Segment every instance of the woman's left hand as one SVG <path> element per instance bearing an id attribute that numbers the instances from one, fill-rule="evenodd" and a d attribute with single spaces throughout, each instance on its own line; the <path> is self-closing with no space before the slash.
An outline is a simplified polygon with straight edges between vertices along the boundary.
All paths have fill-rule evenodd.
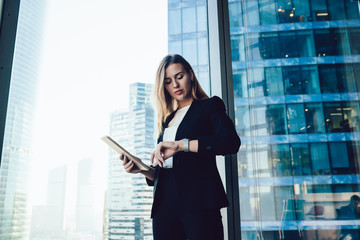
<path id="1" fill-rule="evenodd" d="M 180 151 L 180 141 L 169 141 L 167 142 L 160 142 L 157 146 L 155 150 L 151 155 L 151 164 L 153 164 L 155 158 L 156 161 L 154 165 L 155 166 L 160 164 L 162 166 L 165 162 L 165 160 L 175 155 L 176 153 Z"/>

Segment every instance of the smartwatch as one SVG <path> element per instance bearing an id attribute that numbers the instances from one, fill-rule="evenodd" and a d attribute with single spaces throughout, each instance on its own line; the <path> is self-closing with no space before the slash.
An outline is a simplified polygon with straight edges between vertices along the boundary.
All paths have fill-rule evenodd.
<path id="1" fill-rule="evenodd" d="M 184 152 L 189 152 L 189 139 L 184 138 L 183 140 L 184 142 Z"/>

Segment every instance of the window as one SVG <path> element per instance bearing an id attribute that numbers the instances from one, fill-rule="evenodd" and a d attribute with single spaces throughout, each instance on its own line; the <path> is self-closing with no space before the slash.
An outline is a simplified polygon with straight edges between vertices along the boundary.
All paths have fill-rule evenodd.
<path id="1" fill-rule="evenodd" d="M 235 25 L 234 14 L 229 14 L 232 61 L 236 129 L 242 140 L 242 146 L 238 154 L 238 171 L 240 219 L 238 236 L 243 240 L 262 239 L 276 240 L 285 239 L 327 239 L 336 240 L 340 237 L 358 238 L 359 224 L 354 221 L 350 221 L 339 227 L 338 220 L 353 195 L 359 196 L 359 181 L 354 179 L 359 173 L 359 145 L 356 137 L 359 131 L 359 90 L 360 68 L 357 60 L 358 50 L 358 28 L 352 19 L 359 19 L 358 2 L 349 0 L 336 1 L 316 0 L 267 0 L 237 1 L 229 1 L 229 12 L 234 11 L 244 19 L 243 27 Z M 248 118 L 249 124 L 243 123 Z"/>
<path id="2" fill-rule="evenodd" d="M 155 70 L 147 64 L 139 65 L 138 55 L 145 62 L 157 62 L 167 54 L 167 1 L 159 1 L 148 5 L 147 1 L 138 2 L 94 1 L 83 3 L 64 1 L 22 0 L 18 1 L 6 1 L 6 6 L 20 4 L 10 89 L 8 106 L 0 173 L 0 219 L 1 239 L 107 239 L 128 236 L 130 230 L 142 239 L 152 239 L 150 213 L 152 190 L 146 184 L 143 177 L 139 178 L 126 174 L 116 153 L 109 150 L 99 137 L 109 134 L 135 154 L 148 161 L 144 156 L 150 156 L 149 150 L 154 148 L 153 109 L 149 110 L 146 105 L 151 91 Z M 137 114 L 142 114 L 142 121 L 137 132 L 129 122 L 135 122 Z M 180 33 L 174 24 L 170 26 L 173 35 Z M 149 35 L 144 39 L 146 31 L 155 33 L 156 39 Z M 157 49 L 153 54 L 143 54 L 150 49 Z M 152 83 L 135 83 L 139 78 Z M 156 15 L 146 15 L 152 12 L 151 8 L 157 9 Z M 135 148 L 137 140 L 142 145 L 141 149 Z M 127 32 L 127 37 L 123 38 L 122 32 Z"/>

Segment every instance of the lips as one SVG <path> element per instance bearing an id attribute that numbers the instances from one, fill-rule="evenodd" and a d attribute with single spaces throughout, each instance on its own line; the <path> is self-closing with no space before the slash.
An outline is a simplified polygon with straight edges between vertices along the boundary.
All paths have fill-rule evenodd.
<path id="1" fill-rule="evenodd" d="M 178 91 L 175 92 L 173 93 L 178 95 L 182 93 L 182 90 L 176 90 Z"/>

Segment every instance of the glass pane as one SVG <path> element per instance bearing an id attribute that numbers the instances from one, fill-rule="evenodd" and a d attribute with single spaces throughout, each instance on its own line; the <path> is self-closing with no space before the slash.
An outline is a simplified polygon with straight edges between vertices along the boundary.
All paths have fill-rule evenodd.
<path id="1" fill-rule="evenodd" d="M 302 104 L 288 104 L 287 107 L 288 130 L 289 133 L 305 133 L 306 131 L 305 117 L 304 110 L 304 105 Z"/>
<path id="2" fill-rule="evenodd" d="M 247 1 L 245 5 L 244 6 L 244 11 L 242 11 L 248 14 L 245 14 L 245 16 L 247 19 L 247 25 L 251 26 L 256 25 L 260 25 L 259 10 L 258 1 Z"/>
<path id="3" fill-rule="evenodd" d="M 264 239 L 269 240 L 321 240 L 358 239 L 360 226 L 355 208 L 353 195 L 359 196 L 360 147 L 358 137 L 360 129 L 359 110 L 360 64 L 358 64 L 359 32 L 358 22 L 348 19 L 359 19 L 358 1 L 344 0 L 339 1 L 317 0 L 258 0 L 240 1 L 236 0 L 229 3 L 229 11 L 236 11 L 236 18 L 244 18 L 244 27 L 235 26 L 234 14 L 230 14 L 230 33 L 232 57 L 235 112 L 238 133 L 244 142 L 238 154 L 238 173 L 240 206 L 241 234 L 242 240 Z M 345 209 L 350 209 L 351 219 L 346 219 Z"/>
<path id="4" fill-rule="evenodd" d="M 324 114 L 326 121 L 326 128 L 327 132 L 331 133 L 332 132 L 344 132 L 344 123 L 343 115 L 340 101 L 339 103 L 324 103 Z M 346 124 L 345 124 L 346 127 L 348 125 Z"/>
<path id="5" fill-rule="evenodd" d="M 174 25 L 182 27 L 181 35 L 173 36 L 169 34 L 168 51 L 170 53 L 177 53 L 183 56 L 191 65 L 204 91 L 210 96 L 209 57 L 208 37 L 207 6 L 207 1 L 199 1 L 195 3 L 191 1 L 186 1 L 182 3 L 180 2 L 176 4 L 168 4 L 169 11 L 181 11 L 181 17 L 169 16 L 169 21 L 173 21 Z"/>
<path id="6" fill-rule="evenodd" d="M 288 129 L 284 126 L 286 126 L 285 119 L 286 121 L 285 109 L 284 105 L 280 104 L 278 105 L 268 105 L 267 108 L 266 113 L 267 127 L 269 130 L 270 135 L 274 135 L 285 134 L 287 133 L 286 129 Z"/>
<path id="7" fill-rule="evenodd" d="M 325 125 L 323 108 L 321 103 L 307 103 L 309 104 L 305 104 L 305 114 L 307 130 L 308 133 L 325 133 Z"/>
<path id="8" fill-rule="evenodd" d="M 264 89 L 264 96 L 280 96 L 284 95 L 284 85 L 282 79 L 282 72 L 280 67 L 273 67 L 271 68 L 265 68 L 265 75 L 264 80 L 265 84 Z"/>
<path id="9" fill-rule="evenodd" d="M 182 11 L 182 23 L 183 33 L 197 32 L 196 31 L 196 11 L 195 7 L 190 7 L 192 8 L 183 8 Z M 176 22 L 178 23 L 177 20 Z M 179 17 L 178 19 L 180 19 Z"/>
<path id="10" fill-rule="evenodd" d="M 296 35 L 294 31 L 288 31 L 286 32 L 281 32 L 280 31 L 279 36 L 280 56 L 283 58 L 288 58 L 299 57 L 298 46 L 299 45 L 293 43 L 296 41 Z"/>
<path id="11" fill-rule="evenodd" d="M 206 22 L 207 16 L 207 10 L 206 6 L 198 6 L 197 9 L 197 31 L 199 32 L 203 31 L 207 31 L 207 20 Z"/>
<path id="12" fill-rule="evenodd" d="M 259 0 L 259 8 L 261 23 L 262 25 L 269 24 L 276 24 L 276 17 L 275 12 L 276 12 L 275 8 L 276 8 L 274 0 Z"/>
<path id="13" fill-rule="evenodd" d="M 242 2 L 238 1 L 240 2 L 229 2 L 229 9 L 230 23 L 230 27 L 233 28 L 241 27 L 243 26 L 242 13 Z"/>
<path id="14" fill-rule="evenodd" d="M 330 168 L 328 152 L 328 148 L 326 143 L 311 143 L 310 146 L 310 154 L 312 162 L 312 165 L 313 175 L 328 175 L 330 172 Z"/>
<path id="15" fill-rule="evenodd" d="M 277 145 L 271 145 L 271 164 L 273 168 L 273 176 L 290 176 L 292 172 L 291 164 L 290 159 L 289 145 L 287 144 L 279 144 Z"/>
<path id="16" fill-rule="evenodd" d="M 248 89 L 247 78 L 247 74 L 245 70 L 238 70 L 233 72 L 234 96 L 242 98 L 248 97 Z"/>
<path id="17" fill-rule="evenodd" d="M 290 145 L 291 161 L 291 162 L 293 166 L 293 175 L 296 176 L 311 175 L 312 171 L 308 144 L 297 144 L 295 143 Z"/>
<path id="18" fill-rule="evenodd" d="M 197 59 L 197 48 L 196 39 L 191 39 L 187 40 L 184 40 L 183 43 L 183 57 L 192 65 L 196 65 L 198 64 Z"/>
<path id="19" fill-rule="evenodd" d="M 245 61 L 245 55 L 244 40 L 244 36 L 242 35 L 235 35 L 231 36 L 231 43 L 232 51 L 231 49 L 232 57 L 232 61 Z"/>
<path id="20" fill-rule="evenodd" d="M 168 31 L 169 35 L 176 34 L 181 34 L 181 24 L 178 23 L 177 18 L 178 20 L 181 16 L 181 13 L 179 9 L 174 9 L 176 10 L 169 10 Z"/>

